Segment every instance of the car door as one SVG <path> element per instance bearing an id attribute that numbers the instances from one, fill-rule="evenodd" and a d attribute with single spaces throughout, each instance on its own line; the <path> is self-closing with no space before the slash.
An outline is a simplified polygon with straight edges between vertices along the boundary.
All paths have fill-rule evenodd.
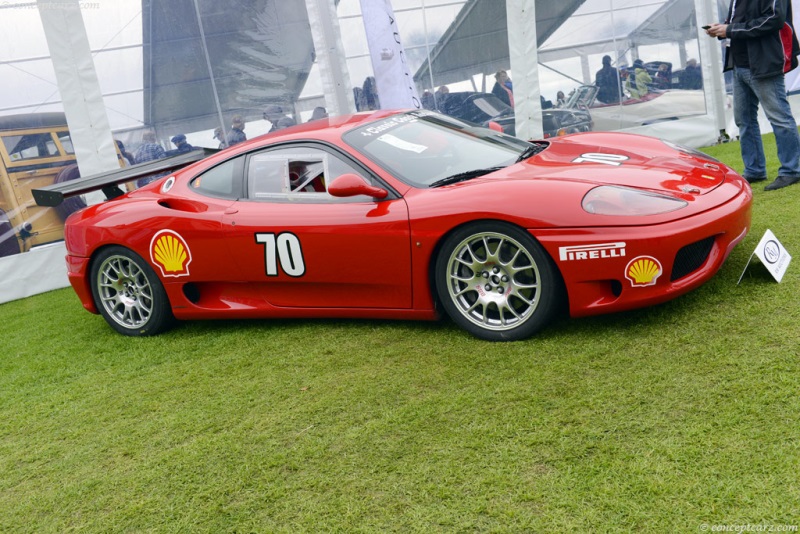
<path id="1" fill-rule="evenodd" d="M 247 164 L 247 198 L 237 203 L 235 213 L 226 214 L 224 220 L 228 244 L 243 277 L 271 305 L 284 307 L 411 308 L 410 229 L 405 201 L 392 191 L 384 201 L 365 196 L 338 199 L 327 193 L 327 185 L 338 176 L 347 173 L 358 174 L 371 183 L 384 187 L 371 173 L 343 154 L 327 146 L 303 144 L 264 151 L 250 155 Z"/>

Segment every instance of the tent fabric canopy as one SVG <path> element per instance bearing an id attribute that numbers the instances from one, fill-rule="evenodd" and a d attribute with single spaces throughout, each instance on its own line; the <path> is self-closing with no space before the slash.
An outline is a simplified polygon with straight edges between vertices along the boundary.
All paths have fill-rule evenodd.
<path id="1" fill-rule="evenodd" d="M 143 21 L 143 39 L 145 124 L 169 124 L 181 131 L 191 131 L 212 127 L 217 124 L 217 103 L 224 114 L 239 113 L 247 120 L 260 119 L 263 108 L 270 104 L 283 105 L 290 109 L 303 89 L 314 59 L 314 49 L 307 12 L 304 3 L 273 0 L 241 0 L 236 9 L 210 0 L 200 0 L 196 12 L 194 0 L 173 0 L 167 3 L 144 0 L 142 5 Z"/>
<path id="2" fill-rule="evenodd" d="M 462 81 L 479 72 L 488 73 L 510 68 L 506 4 L 493 0 L 468 0 L 463 7 L 454 21 L 431 52 L 430 57 L 415 73 L 414 80 L 419 84 L 430 84 L 432 64 L 432 76 L 437 86 Z M 536 0 L 536 19 L 537 41 L 539 45 L 545 42 L 575 10 L 581 6 L 585 0 L 566 0 L 555 2 L 551 0 Z"/>
<path id="3" fill-rule="evenodd" d="M 618 51 L 618 57 L 631 47 L 664 43 L 687 41 L 697 37 L 697 32 L 694 0 L 643 0 L 636 5 L 614 11 L 613 25 L 610 11 L 587 13 L 562 22 L 557 32 L 539 50 L 539 60 L 545 62 L 573 57 L 578 53 L 585 55 L 605 53 L 614 47 L 614 43 L 622 43 L 623 50 Z"/>
<path id="4" fill-rule="evenodd" d="M 573 57 L 578 52 L 583 55 L 608 52 L 614 42 L 622 42 L 624 48 L 667 42 L 677 42 L 696 38 L 697 32 L 694 0 L 643 0 L 614 8 L 614 19 L 609 8 L 597 9 L 584 9 L 585 13 L 576 13 L 585 3 L 589 8 L 592 0 L 571 0 L 560 2 L 536 0 L 536 20 L 539 62 L 544 62 Z M 462 81 L 479 72 L 488 73 L 509 68 L 509 50 L 505 2 L 495 2 L 491 0 L 469 0 L 432 51 L 430 63 L 433 67 L 433 80 L 439 85 Z M 418 84 L 430 85 L 429 63 L 425 62 L 413 77 Z"/>

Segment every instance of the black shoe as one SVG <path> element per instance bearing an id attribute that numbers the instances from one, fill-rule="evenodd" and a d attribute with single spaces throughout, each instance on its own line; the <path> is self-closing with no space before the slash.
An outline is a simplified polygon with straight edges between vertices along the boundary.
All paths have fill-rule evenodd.
<path id="1" fill-rule="evenodd" d="M 766 176 L 752 177 L 746 177 L 745 175 L 744 179 L 749 183 L 752 184 L 758 182 L 764 181 L 768 178 Z"/>
<path id="2" fill-rule="evenodd" d="M 765 186 L 764 190 L 768 191 L 780 189 L 794 184 L 800 182 L 800 176 L 778 176 L 773 182 Z"/>

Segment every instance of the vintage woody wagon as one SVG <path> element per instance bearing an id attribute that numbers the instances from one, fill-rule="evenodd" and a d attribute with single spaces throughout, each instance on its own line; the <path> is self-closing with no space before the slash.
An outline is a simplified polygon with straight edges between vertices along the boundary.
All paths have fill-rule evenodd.
<path id="1" fill-rule="evenodd" d="M 31 193 L 32 189 L 78 177 L 75 154 L 63 113 L 40 113 L 0 117 L 0 257 L 24 252 L 35 246 L 63 239 L 63 224 L 65 217 L 83 205 L 83 201 L 76 197 L 58 208 L 49 208 L 36 205 Z"/>

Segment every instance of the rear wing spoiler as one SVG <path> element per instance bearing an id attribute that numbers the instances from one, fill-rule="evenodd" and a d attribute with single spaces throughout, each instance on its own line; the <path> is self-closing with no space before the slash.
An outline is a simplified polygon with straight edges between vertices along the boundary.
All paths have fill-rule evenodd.
<path id="1" fill-rule="evenodd" d="M 120 184 L 156 174 L 174 171 L 205 158 L 218 152 L 218 149 L 203 148 L 154 161 L 139 164 L 56 184 L 48 185 L 31 191 L 37 206 L 54 207 L 62 203 L 65 199 L 93 191 L 102 190 L 108 200 L 124 194 Z"/>

